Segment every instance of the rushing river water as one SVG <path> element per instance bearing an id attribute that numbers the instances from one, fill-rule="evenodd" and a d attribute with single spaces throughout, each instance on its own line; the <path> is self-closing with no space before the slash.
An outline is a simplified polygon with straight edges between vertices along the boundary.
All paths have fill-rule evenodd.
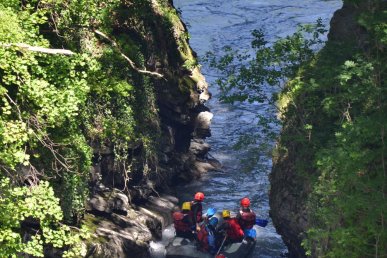
<path id="1" fill-rule="evenodd" d="M 259 133 L 259 128 L 256 124 L 256 113 L 271 116 L 276 111 L 264 105 L 243 103 L 234 106 L 218 102 L 219 91 L 214 81 L 221 75 L 203 63 L 202 71 L 206 78 L 213 96 L 207 104 L 214 116 L 212 123 L 212 137 L 206 140 L 211 144 L 212 149 L 210 154 L 221 162 L 223 166 L 221 171 L 210 172 L 200 180 L 186 186 L 178 187 L 177 192 L 180 200 L 191 200 L 195 191 L 202 191 L 206 195 L 204 207 L 214 207 L 220 210 L 224 208 L 232 210 L 237 210 L 239 206 L 239 200 L 245 196 L 251 197 L 253 209 L 260 218 L 267 218 L 270 222 L 267 227 L 259 229 L 257 244 L 252 256 L 258 258 L 283 256 L 287 250 L 269 218 L 269 205 L 268 196 L 269 186 L 268 175 L 271 169 L 271 157 L 262 153 L 258 153 L 260 160 L 251 166 L 251 162 L 239 162 L 243 159 L 248 158 L 251 153 L 256 153 L 249 150 L 252 146 L 238 150 L 232 148 L 241 135 L 251 132 Z M 187 24 L 192 48 L 197 52 L 199 58 L 204 56 L 206 52 L 210 51 L 217 55 L 222 55 L 222 47 L 227 46 L 242 50 L 248 50 L 252 39 L 251 31 L 255 29 L 263 29 L 269 41 L 294 33 L 298 24 L 310 23 L 322 18 L 324 24 L 328 25 L 334 11 L 340 8 L 342 4 L 342 0 L 217 0 L 174 0 L 174 4 L 181 12 L 183 21 Z M 171 237 L 171 230 L 167 229 L 165 232 L 166 238 Z"/>

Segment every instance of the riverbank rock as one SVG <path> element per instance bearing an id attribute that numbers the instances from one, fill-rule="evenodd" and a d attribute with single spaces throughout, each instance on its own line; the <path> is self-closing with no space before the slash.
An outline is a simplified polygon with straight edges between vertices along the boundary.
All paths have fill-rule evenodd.
<path id="1" fill-rule="evenodd" d="M 207 84 L 197 64 L 196 55 L 189 46 L 186 28 L 180 19 L 170 0 L 136 1 L 130 0 L 123 3 L 114 15 L 113 33 L 116 38 L 127 39 L 127 47 L 124 41 L 120 43 L 124 48 L 135 48 L 139 51 L 148 71 L 155 71 L 163 75 L 162 79 L 151 76 L 143 79 L 144 86 L 143 95 L 138 95 L 150 110 L 139 110 L 138 112 L 150 112 L 144 114 L 144 127 L 148 133 L 134 141 L 124 143 L 127 149 L 122 153 L 108 140 L 91 142 L 94 154 L 90 186 L 91 195 L 87 207 L 85 222 L 94 233 L 94 237 L 89 242 L 89 257 L 149 257 L 148 249 L 150 240 L 160 238 L 163 227 L 171 223 L 171 212 L 176 209 L 177 199 L 172 196 L 163 194 L 170 192 L 171 184 L 191 181 L 207 171 L 215 169 L 221 165 L 206 156 L 211 147 L 203 140 L 211 135 L 210 128 L 212 116 L 205 103 L 211 96 L 207 88 Z"/>
<path id="2" fill-rule="evenodd" d="M 203 111 L 205 112 L 201 112 L 197 115 L 195 123 L 196 128 L 196 135 L 203 138 L 211 136 L 210 128 L 211 122 L 212 117 L 213 119 L 213 114 L 207 111 Z"/>
<path id="3" fill-rule="evenodd" d="M 190 148 L 190 152 L 196 155 L 197 156 L 202 156 L 206 155 L 209 151 L 211 146 L 202 139 L 192 139 L 191 141 Z"/>
<path id="4" fill-rule="evenodd" d="M 88 256 L 91 257 L 149 257 L 148 249 L 149 243 L 152 239 L 160 239 L 162 228 L 171 223 L 171 212 L 177 209 L 177 198 L 168 195 L 154 196 L 149 196 L 148 201 L 141 205 L 129 205 L 121 193 L 116 192 L 109 195 L 106 193 L 100 193 L 89 202 L 88 211 L 84 221 L 87 226 L 95 230 L 93 237 L 88 242 L 89 249 Z M 120 204 L 121 209 L 116 209 L 117 200 Z"/>

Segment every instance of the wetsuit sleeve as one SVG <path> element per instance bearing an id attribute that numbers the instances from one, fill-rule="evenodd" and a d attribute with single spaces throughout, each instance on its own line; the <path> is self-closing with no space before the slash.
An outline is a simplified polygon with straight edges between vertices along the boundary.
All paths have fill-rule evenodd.
<path id="1" fill-rule="evenodd" d="M 192 219 L 194 224 L 198 223 L 197 222 L 197 215 L 199 208 L 198 203 L 194 203 L 191 207 L 191 209 L 193 213 L 193 217 Z"/>

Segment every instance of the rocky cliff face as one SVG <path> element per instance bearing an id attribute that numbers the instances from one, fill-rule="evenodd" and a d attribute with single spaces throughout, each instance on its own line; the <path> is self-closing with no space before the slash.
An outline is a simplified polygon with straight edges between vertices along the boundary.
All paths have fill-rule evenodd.
<path id="1" fill-rule="evenodd" d="M 271 185 L 270 198 L 271 215 L 274 225 L 288 247 L 290 257 L 306 257 L 305 251 L 301 244 L 305 237 L 305 233 L 310 228 L 311 219 L 307 210 L 307 202 L 313 186 L 313 180 L 318 177 L 316 169 L 313 163 L 315 150 L 311 147 L 296 141 L 279 142 L 280 150 L 283 146 L 286 151 L 281 153 L 272 160 L 274 164 L 270 178 Z M 352 42 L 365 42 L 366 32 L 357 22 L 357 15 L 360 11 L 361 7 L 350 4 L 344 4 L 343 8 L 335 12 L 330 24 L 330 30 L 328 36 L 328 41 L 337 43 Z M 294 117 L 286 117 L 283 129 L 280 135 L 287 137 L 291 135 L 297 135 L 296 129 L 301 126 Z"/>
<path id="2" fill-rule="evenodd" d="M 94 160 L 91 187 L 92 194 L 87 207 L 86 224 L 95 230 L 95 236 L 89 243 L 89 257 L 148 257 L 148 245 L 150 240 L 160 237 L 161 229 L 170 222 L 170 212 L 176 208 L 177 199 L 161 193 L 168 192 L 171 184 L 182 180 L 188 181 L 198 177 L 202 173 L 215 167 L 205 158 L 210 147 L 203 140 L 211 134 L 209 128 L 212 115 L 204 104 L 210 97 L 205 80 L 200 71 L 193 52 L 188 43 L 188 33 L 172 5 L 171 1 L 160 0 L 150 1 L 124 1 L 126 5 L 115 14 L 113 32 L 116 38 L 125 37 L 140 48 L 147 70 L 162 74 L 163 78 L 151 77 L 147 83 L 151 85 L 151 93 L 143 91 L 136 97 L 148 96 L 147 103 L 149 110 L 153 111 L 152 118 L 144 122 L 151 132 L 157 134 L 156 147 L 151 154 L 145 141 L 130 142 L 126 165 L 130 163 L 130 174 L 127 167 L 118 165 L 113 143 L 92 142 L 94 149 Z M 133 17 L 132 10 L 141 10 L 143 16 Z M 154 99 L 148 99 L 153 93 Z"/>

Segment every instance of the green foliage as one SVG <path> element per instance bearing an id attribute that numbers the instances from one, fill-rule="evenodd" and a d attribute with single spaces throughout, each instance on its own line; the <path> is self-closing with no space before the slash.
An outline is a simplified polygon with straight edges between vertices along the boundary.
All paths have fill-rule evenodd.
<path id="1" fill-rule="evenodd" d="M 384 257 L 387 253 L 387 234 L 384 226 L 387 209 L 386 197 L 385 146 L 386 110 L 386 86 L 385 81 L 387 57 L 379 51 L 385 47 L 387 36 L 380 33 L 380 29 L 386 26 L 386 19 L 380 19 L 386 14 L 378 0 L 363 10 L 359 18 L 360 24 L 368 29 L 368 38 L 366 42 L 352 42 L 352 45 L 368 44 L 366 48 L 347 47 L 348 53 L 340 57 L 331 55 L 342 50 L 345 46 L 341 44 L 335 44 L 329 43 L 321 53 L 320 60 L 325 59 L 324 66 L 318 66 L 320 72 L 314 71 L 315 77 L 320 76 L 326 79 L 319 79 L 319 98 L 322 104 L 322 112 L 317 119 L 324 118 L 313 132 L 319 135 L 325 135 L 326 141 L 319 144 L 315 156 L 315 163 L 320 175 L 316 181 L 308 203 L 311 219 L 311 228 L 308 232 L 308 237 L 304 244 L 312 255 L 322 257 Z M 323 133 L 326 124 L 334 124 L 334 130 Z M 328 69 L 332 72 L 328 77 L 323 73 Z"/>
<path id="2" fill-rule="evenodd" d="M 189 70 L 191 70 L 197 67 L 201 67 L 200 66 L 197 61 L 196 59 L 188 59 L 184 62 L 183 67 L 184 67 L 188 69 Z"/>
<path id="3" fill-rule="evenodd" d="M 12 9 L 3 9 L 1 10 L 0 11 L 0 34 L 3 41 L 4 42 L 11 42 L 11 40 L 14 40 L 19 41 L 23 39 L 23 31 L 19 23 L 18 16 L 13 13 Z"/>
<path id="4" fill-rule="evenodd" d="M 210 59 L 210 64 L 223 72 L 224 76 L 217 81 L 223 93 L 221 100 L 231 103 L 235 101 L 244 101 L 275 104 L 275 94 L 273 99 L 265 91 L 265 86 L 273 86 L 275 91 L 283 89 L 284 82 L 287 79 L 296 77 L 300 69 L 311 61 L 315 55 L 315 50 L 321 42 L 320 35 L 326 32 L 320 20 L 314 25 L 308 25 L 300 26 L 296 33 L 285 38 L 277 41 L 271 46 L 268 46 L 268 42 L 265 40 L 263 32 L 259 30 L 255 30 L 252 34 L 254 38 L 252 42 L 252 47 L 255 53 L 253 57 L 245 53 L 241 53 L 228 47 L 224 48 L 226 54 L 219 59 L 215 58 L 210 52 L 207 57 Z M 296 93 L 297 87 L 290 87 L 285 89 Z"/>
<path id="5" fill-rule="evenodd" d="M 111 16 L 115 14 L 115 10 L 120 4 L 120 0 L 94 0 L 74 1 L 62 0 L 60 1 L 55 1 L 51 7 L 52 11 L 55 16 L 53 22 L 61 37 L 63 37 L 66 42 L 71 48 L 80 49 L 84 51 L 92 52 L 96 51 L 95 47 L 96 41 L 92 34 L 92 29 L 99 29 L 103 28 L 104 31 L 111 32 L 112 24 L 114 21 Z"/>
<path id="6" fill-rule="evenodd" d="M 127 168 L 132 146 L 142 143 L 145 159 L 144 174 L 148 173 L 148 161 L 155 158 L 157 134 L 159 128 L 155 94 L 152 81 L 133 71 L 128 62 L 121 56 L 124 54 L 134 61 L 138 67 L 144 67 L 147 54 L 144 50 L 144 39 L 133 37 L 134 33 L 112 34 L 112 29 L 122 19 L 121 0 L 100 1 L 6 0 L 0 2 L 0 176 L 12 178 L 12 182 L 27 183 L 31 188 L 22 187 L 15 190 L 22 192 L 18 198 L 13 200 L 14 192 L 7 193 L 0 191 L 2 201 L 7 204 L 20 200 L 20 205 L 14 207 L 15 213 L 23 211 L 23 201 L 29 193 L 30 189 L 46 189 L 49 196 L 52 192 L 45 183 L 35 186 L 40 181 L 49 180 L 60 202 L 56 199 L 51 201 L 52 211 L 59 215 L 59 203 L 62 210 L 60 217 L 53 218 L 45 206 L 40 208 L 40 201 L 33 202 L 30 210 L 41 210 L 40 218 L 35 214 L 29 215 L 35 219 L 43 219 L 48 222 L 40 223 L 39 234 L 31 241 L 23 242 L 20 226 L 24 219 L 15 217 L 19 226 L 12 226 L 4 230 L 14 239 L 10 242 L 1 242 L 1 249 L 5 251 L 0 256 L 15 255 L 22 251 L 41 257 L 43 246 L 52 245 L 56 247 L 74 246 L 74 241 L 81 242 L 77 234 L 70 236 L 70 230 L 64 226 L 59 226 L 62 220 L 68 223 L 79 224 L 83 214 L 85 202 L 88 196 L 88 181 L 93 152 L 89 144 L 112 147 L 115 152 L 117 165 L 125 167 L 125 173 L 130 172 Z M 149 15 L 150 3 L 146 1 L 135 1 L 135 8 L 129 10 L 130 17 L 124 17 L 144 34 L 149 32 L 141 19 Z M 29 50 L 28 46 L 44 48 L 64 48 L 72 51 L 74 55 L 49 54 Z M 110 41 L 95 34 L 96 29 L 102 31 L 118 44 L 118 48 Z M 163 10 L 170 9 L 163 0 Z M 55 236 L 47 236 L 53 230 Z M 44 198 L 35 192 L 37 198 Z"/>
<path id="7" fill-rule="evenodd" d="M 309 202 L 309 207 L 312 212 L 313 223 L 306 244 L 314 255 L 326 257 L 371 257 L 387 254 L 387 235 L 383 225 L 385 221 L 384 215 L 387 211 L 387 204 L 385 200 L 386 187 L 384 131 L 386 127 L 386 111 L 385 99 L 386 86 L 382 78 L 378 76 L 385 67 L 379 65 L 387 60 L 378 55 L 376 47 L 373 56 L 365 56 L 358 50 L 357 59 L 344 61 L 337 71 L 336 95 L 327 95 L 323 102 L 328 98 L 332 105 L 324 106 L 324 111 L 330 114 L 334 113 L 342 115 L 336 119 L 337 126 L 327 145 L 321 146 L 316 155 L 316 165 L 321 174 L 317 181 Z"/>
<path id="8" fill-rule="evenodd" d="M 176 9 L 170 7 L 167 1 L 159 0 L 157 0 L 158 4 L 158 6 L 163 15 L 163 19 L 167 27 L 172 28 L 174 24 L 180 22 L 179 15 Z"/>
<path id="9" fill-rule="evenodd" d="M 39 156 L 42 148 L 48 148 L 52 153 L 45 158 L 51 158 L 52 162 L 73 173 L 84 173 L 88 170 L 77 170 L 84 165 L 75 162 L 80 158 L 79 153 L 71 152 L 75 155 L 64 155 L 70 149 L 67 144 L 71 143 L 73 148 L 82 151 L 81 156 L 86 156 L 90 160 L 90 148 L 85 148 L 86 142 L 78 128 L 80 123 L 78 119 L 79 109 L 85 103 L 89 87 L 86 80 L 87 75 L 85 71 L 86 57 L 81 55 L 72 57 L 47 56 L 37 53 L 25 52 L 21 57 L 17 48 L 0 50 L 2 74 L 1 84 L 3 89 L 2 100 L 2 115 L 0 119 L 0 140 L 0 160 L 1 164 L 13 170 L 17 168 L 18 164 L 22 164 L 34 170 L 34 167 L 41 167 L 39 163 L 31 163 L 31 156 Z M 72 141 L 75 137 L 78 141 Z M 50 176 L 48 170 L 46 175 Z M 86 161 L 88 165 L 91 161 Z"/>
<path id="10" fill-rule="evenodd" d="M 51 145 L 47 140 L 49 129 L 67 127 L 69 123 L 78 125 L 77 119 L 79 108 L 86 100 L 89 89 L 87 82 L 86 64 L 89 57 L 82 55 L 75 55 L 71 57 L 66 57 L 58 55 L 49 55 L 28 51 L 22 51 L 17 47 L 0 47 L 0 68 L 2 76 L 0 81 L 2 114 L 0 118 L 0 140 L 0 164 L 14 170 L 19 163 L 25 166 L 33 165 L 29 162 L 31 154 L 42 146 Z M 13 32 L 6 30 L 0 30 L 1 38 L 7 40 L 1 44 L 16 44 L 25 43 L 44 47 L 48 47 L 48 42 L 39 33 L 39 26 L 46 22 L 45 15 L 48 11 L 42 8 L 37 11 L 28 5 L 17 13 L 11 15 L 11 10 L 5 8 L 0 11 L 7 13 L 13 18 L 1 20 L 0 28 L 11 28 Z M 72 135 L 63 135 L 62 144 L 67 140 Z M 12 33 L 17 33 L 15 37 Z"/>
<path id="11" fill-rule="evenodd" d="M 123 60 L 118 58 L 118 54 L 109 49 L 95 62 L 95 66 L 91 72 L 91 76 L 89 82 L 93 87 L 87 104 L 88 108 L 84 110 L 83 116 L 86 118 L 86 127 L 88 135 L 91 139 L 96 140 L 104 141 L 108 139 L 114 143 L 120 139 L 127 141 L 132 140 L 135 123 L 133 115 L 132 106 L 134 102 L 133 95 L 134 87 L 126 80 L 125 75 L 130 72 L 127 67 L 117 71 L 114 67 L 125 67 Z"/>
<path id="12" fill-rule="evenodd" d="M 81 241 L 90 237 L 85 229 L 78 231 L 74 231 L 67 226 L 62 224 L 63 216 L 59 203 L 59 199 L 54 196 L 53 189 L 49 186 L 48 182 L 41 181 L 39 185 L 32 187 L 12 187 L 10 183 L 9 179 L 0 180 L 0 257 L 16 257 L 22 253 L 31 255 L 35 257 L 44 257 L 44 246 L 51 245 L 56 248 L 61 248 L 66 247 L 67 250 L 63 253 L 63 257 L 78 257 L 84 254 L 85 251 Z M 33 226 L 28 232 L 23 225 L 32 224 Z"/>

